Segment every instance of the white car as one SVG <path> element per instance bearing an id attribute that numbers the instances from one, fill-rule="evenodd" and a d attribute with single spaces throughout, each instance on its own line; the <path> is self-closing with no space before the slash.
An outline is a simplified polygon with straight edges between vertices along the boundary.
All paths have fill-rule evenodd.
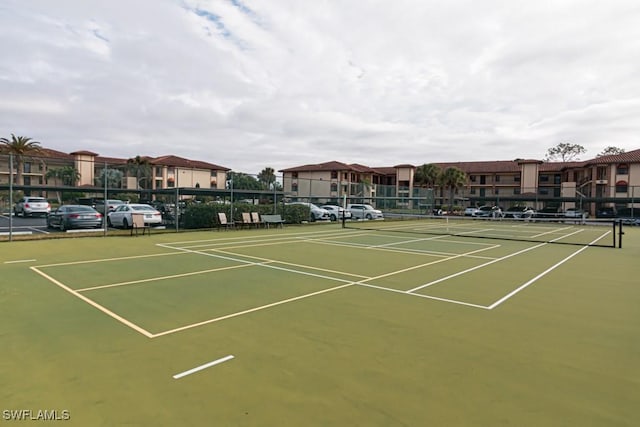
<path id="1" fill-rule="evenodd" d="M 321 208 L 326 210 L 329 212 L 331 221 L 342 220 L 343 215 L 345 219 L 352 219 L 352 213 L 339 206 L 335 205 L 322 205 Z"/>
<path id="2" fill-rule="evenodd" d="M 312 203 L 302 202 L 292 202 L 287 205 L 298 205 L 305 206 L 309 211 L 309 220 L 312 222 L 320 220 L 330 220 L 330 213 L 326 210 L 319 207 Z"/>
<path id="3" fill-rule="evenodd" d="M 16 216 L 20 216 L 24 217 L 29 216 L 34 216 L 38 215 L 47 217 L 51 210 L 51 206 L 45 198 L 41 197 L 37 197 L 25 196 L 18 201 L 15 205 L 13 209 Z"/>
<path id="4" fill-rule="evenodd" d="M 133 225 L 132 214 L 140 214 L 144 216 L 144 223 L 150 225 L 158 225 L 162 223 L 162 216 L 160 212 L 151 206 L 146 204 L 123 204 L 116 207 L 116 209 L 108 213 L 107 222 L 110 227 L 116 227 L 129 228 Z"/>
<path id="5" fill-rule="evenodd" d="M 467 207 L 464 212 L 464 216 L 476 216 L 474 215 L 478 212 L 478 208 L 476 207 Z"/>
<path id="6" fill-rule="evenodd" d="M 383 219 L 384 217 L 382 212 L 374 208 L 370 205 L 366 204 L 348 204 L 347 209 L 352 213 L 352 218 L 357 219 L 364 219 L 368 220 L 379 219 Z"/>

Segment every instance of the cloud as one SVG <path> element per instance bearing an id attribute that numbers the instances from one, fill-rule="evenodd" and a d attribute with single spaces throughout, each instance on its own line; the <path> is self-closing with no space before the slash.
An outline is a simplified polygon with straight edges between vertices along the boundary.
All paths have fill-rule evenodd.
<path id="1" fill-rule="evenodd" d="M 562 141 L 583 144 L 591 157 L 610 144 L 631 150 L 637 147 L 640 83 L 637 78 L 640 54 L 640 10 L 635 1 L 621 0 L 611 3 L 575 1 L 512 2 L 459 0 L 450 2 L 406 0 L 357 2 L 332 0 L 323 2 L 212 0 L 67 1 L 63 2 L 9 0 L 0 7 L 0 47 L 4 53 L 0 69 L 0 127 L 5 134 L 24 134 L 60 151 L 87 149 L 112 157 L 174 154 L 214 163 L 253 174 L 268 166 L 278 169 L 331 160 L 387 167 L 395 164 L 544 157 L 546 149 Z"/>

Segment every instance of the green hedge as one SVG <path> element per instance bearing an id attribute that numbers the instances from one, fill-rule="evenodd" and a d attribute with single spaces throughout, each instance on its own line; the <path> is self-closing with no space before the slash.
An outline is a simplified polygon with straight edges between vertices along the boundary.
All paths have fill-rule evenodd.
<path id="1" fill-rule="evenodd" d="M 226 204 L 206 203 L 188 203 L 181 219 L 181 224 L 184 229 L 193 229 L 214 228 L 218 226 L 218 213 L 222 212 L 226 214 L 229 221 L 241 221 L 243 212 L 257 212 L 261 215 L 268 215 L 274 212 L 273 204 L 257 205 L 246 203 L 240 203 L 234 204 L 234 217 L 230 219 L 230 205 Z M 300 205 L 283 206 L 279 203 L 276 208 L 276 214 L 280 214 L 286 223 L 291 224 L 298 224 L 308 220 L 309 216 L 308 208 Z"/>

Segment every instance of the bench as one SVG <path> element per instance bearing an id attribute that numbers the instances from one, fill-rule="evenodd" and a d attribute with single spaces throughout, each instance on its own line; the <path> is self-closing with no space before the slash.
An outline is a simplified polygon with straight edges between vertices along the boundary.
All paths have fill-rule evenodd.
<path id="1" fill-rule="evenodd" d="M 266 229 L 270 227 L 270 225 L 275 224 L 276 227 L 283 227 L 284 221 L 281 216 L 282 215 L 262 215 L 261 217 L 262 221 L 265 225 Z"/>

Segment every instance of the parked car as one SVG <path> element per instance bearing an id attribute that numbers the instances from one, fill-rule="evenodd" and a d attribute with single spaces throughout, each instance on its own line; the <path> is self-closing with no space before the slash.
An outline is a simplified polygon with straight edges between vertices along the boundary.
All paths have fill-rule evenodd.
<path id="1" fill-rule="evenodd" d="M 312 222 L 322 220 L 330 220 L 330 214 L 328 210 L 323 209 L 312 203 L 302 202 L 292 202 L 287 205 L 297 205 L 306 207 L 309 211 L 309 220 Z"/>
<path id="2" fill-rule="evenodd" d="M 335 205 L 323 205 L 319 207 L 326 210 L 329 212 L 331 221 L 335 221 L 345 219 L 352 219 L 352 213 L 342 207 Z"/>
<path id="3" fill-rule="evenodd" d="M 476 207 L 466 207 L 464 211 L 464 216 L 475 216 L 476 212 L 477 214 L 478 208 Z"/>
<path id="4" fill-rule="evenodd" d="M 524 206 L 514 206 L 507 209 L 503 212 L 503 218 L 525 219 L 532 218 L 536 212 L 532 208 Z"/>
<path id="5" fill-rule="evenodd" d="M 48 228 L 58 228 L 62 231 L 77 228 L 101 228 L 103 224 L 103 215 L 90 206 L 82 205 L 62 205 L 48 215 L 46 223 Z"/>
<path id="6" fill-rule="evenodd" d="M 615 218 L 617 217 L 617 213 L 616 208 L 612 207 L 601 207 L 596 210 L 596 218 Z"/>
<path id="7" fill-rule="evenodd" d="M 94 199 L 94 208 L 105 215 L 114 210 L 120 205 L 125 204 L 125 202 L 121 200 L 113 199 L 107 199 L 105 204 L 105 199 Z M 105 208 L 106 205 L 106 210 Z"/>
<path id="8" fill-rule="evenodd" d="M 617 216 L 624 225 L 640 226 L 640 206 L 635 208 L 621 208 L 617 210 Z"/>
<path id="9" fill-rule="evenodd" d="M 495 209 L 494 208 L 496 207 L 490 205 L 486 205 L 478 207 L 472 216 L 475 217 L 490 217 L 492 216 Z"/>
<path id="10" fill-rule="evenodd" d="M 366 204 L 348 204 L 347 209 L 352 213 L 352 218 L 357 219 L 364 219 L 368 220 L 379 219 L 383 219 L 384 217 L 382 212 L 374 208 L 370 205 Z"/>
<path id="11" fill-rule="evenodd" d="M 37 197 L 25 196 L 15 203 L 13 210 L 15 215 L 24 217 L 29 216 L 45 216 L 49 214 L 51 210 L 51 205 L 45 198 L 41 197 Z"/>
<path id="12" fill-rule="evenodd" d="M 575 208 L 569 208 L 564 212 L 564 216 L 567 218 L 585 218 L 583 219 L 589 218 L 589 214 L 588 212 L 581 209 Z"/>
<path id="13" fill-rule="evenodd" d="M 115 227 L 130 228 L 133 223 L 132 214 L 140 214 L 144 215 L 144 223 L 150 225 L 157 225 L 162 224 L 162 216 L 160 212 L 151 206 L 146 204 L 123 204 L 116 207 L 114 211 L 108 213 L 107 218 L 107 222 L 110 227 Z"/>

